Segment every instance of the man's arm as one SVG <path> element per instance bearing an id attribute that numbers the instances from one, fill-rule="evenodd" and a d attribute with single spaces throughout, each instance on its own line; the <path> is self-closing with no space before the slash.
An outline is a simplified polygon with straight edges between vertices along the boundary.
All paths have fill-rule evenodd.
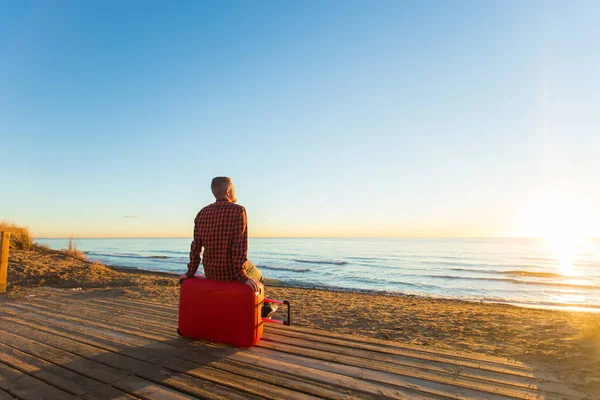
<path id="1" fill-rule="evenodd" d="M 200 261 L 200 256 L 202 249 L 202 242 L 200 234 L 199 219 L 197 216 L 195 220 L 194 233 L 193 240 L 191 244 L 190 257 L 190 261 L 188 264 L 188 268 L 187 277 L 193 277 L 198 269 Z"/>
<path id="2" fill-rule="evenodd" d="M 245 262 L 247 261 L 248 241 L 247 221 L 246 210 L 242 207 L 239 217 L 236 220 L 233 227 L 232 250 L 232 261 L 236 277 L 240 282 L 245 283 L 248 278 L 245 269 Z"/>

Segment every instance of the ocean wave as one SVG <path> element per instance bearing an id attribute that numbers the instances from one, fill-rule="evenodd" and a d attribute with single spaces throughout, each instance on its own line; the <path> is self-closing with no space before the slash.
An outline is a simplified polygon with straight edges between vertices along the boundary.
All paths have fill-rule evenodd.
<path id="1" fill-rule="evenodd" d="M 453 280 L 470 280 L 485 281 L 504 282 L 508 282 L 517 284 L 530 285 L 535 285 L 553 287 L 583 288 L 588 289 L 600 289 L 600 286 L 591 285 L 575 284 L 568 283 L 564 282 L 553 282 L 531 281 L 527 281 L 518 279 L 510 278 L 489 278 L 467 277 L 458 276 L 450 275 L 423 275 L 423 277 L 436 278 L 446 279 Z"/>
<path id="2" fill-rule="evenodd" d="M 364 283 L 377 286 L 384 285 L 389 286 L 389 285 L 410 287 L 423 289 L 424 288 L 437 288 L 440 286 L 429 283 L 424 283 L 408 282 L 397 280 L 390 280 L 382 279 L 367 277 L 352 277 L 353 280 L 360 283 Z"/>
<path id="3" fill-rule="evenodd" d="M 162 253 L 171 254 L 185 255 L 189 254 L 189 251 L 182 251 L 164 250 L 145 250 L 146 252 L 155 253 L 159 253 L 164 254 Z"/>
<path id="4" fill-rule="evenodd" d="M 148 258 L 150 257 L 146 257 L 139 254 L 129 253 L 109 253 L 97 252 L 89 251 L 84 253 L 88 254 L 86 255 L 102 256 L 107 257 L 128 258 Z"/>
<path id="5" fill-rule="evenodd" d="M 600 263 L 588 262 L 581 262 L 579 263 L 573 263 L 573 266 L 578 267 L 600 267 Z"/>
<path id="6" fill-rule="evenodd" d="M 552 262 L 554 263 L 559 261 L 558 260 L 554 258 L 542 257 L 522 257 L 529 260 L 539 261 Z"/>
<path id="7" fill-rule="evenodd" d="M 406 295 L 407 293 L 396 291 L 398 290 L 390 290 L 378 288 L 356 288 L 345 286 L 331 285 L 303 280 L 288 279 L 279 281 L 286 286 L 336 291 L 348 292 L 371 293 L 375 293 L 395 295 Z M 439 286 L 433 285 L 403 282 L 390 282 L 376 281 L 380 284 L 390 284 L 401 285 L 406 287 L 410 287 L 414 289 L 422 289 L 425 287 L 437 288 Z"/>
<path id="8" fill-rule="evenodd" d="M 500 264 L 480 263 L 458 262 L 434 261 L 419 261 L 420 264 L 433 265 L 451 266 L 464 267 L 473 267 L 496 268 L 531 268 L 542 267 L 544 266 L 537 265 L 513 264 Z"/>
<path id="9" fill-rule="evenodd" d="M 273 270 L 281 271 L 298 272 L 308 272 L 311 270 L 307 268 L 296 268 L 282 267 L 263 265 L 258 265 L 258 268 L 262 269 Z"/>
<path id="10" fill-rule="evenodd" d="M 84 253 L 91 256 L 102 257 L 120 258 L 131 259 L 144 260 L 156 262 L 182 263 L 189 261 L 187 258 L 181 257 L 157 256 L 146 256 L 134 253 L 108 253 L 88 251 Z"/>
<path id="11" fill-rule="evenodd" d="M 344 265 L 348 263 L 346 261 L 334 260 L 310 260 L 296 259 L 291 260 L 293 261 L 302 263 L 315 264 L 319 264 L 340 265 Z"/>
<path id="12" fill-rule="evenodd" d="M 547 272 L 525 271 L 519 270 L 516 270 L 512 271 L 503 271 L 498 273 L 509 275 L 514 275 L 525 276 L 536 277 L 549 278 L 562 277 L 564 276 L 558 273 Z"/>
<path id="13" fill-rule="evenodd" d="M 560 277 L 564 276 L 558 273 L 548 272 L 525 271 L 521 270 L 501 271 L 495 270 L 485 270 L 465 268 L 453 268 L 449 270 L 456 271 L 460 271 L 481 273 L 492 274 L 516 275 L 520 276 L 541 277 L 553 278 Z"/>
<path id="14" fill-rule="evenodd" d="M 522 272 L 526 274 L 532 272 L 525 270 L 532 269 L 540 269 L 557 268 L 560 264 L 546 265 L 518 264 L 488 264 L 480 263 L 482 264 L 466 263 L 421 261 L 418 263 L 423 264 L 436 266 L 449 266 L 464 267 L 462 268 L 449 268 L 446 270 L 461 271 L 466 271 L 486 273 L 504 273 L 500 269 L 511 269 L 511 271 Z M 574 263 L 573 267 L 590 266 L 600 266 L 600 264 L 590 264 Z"/>

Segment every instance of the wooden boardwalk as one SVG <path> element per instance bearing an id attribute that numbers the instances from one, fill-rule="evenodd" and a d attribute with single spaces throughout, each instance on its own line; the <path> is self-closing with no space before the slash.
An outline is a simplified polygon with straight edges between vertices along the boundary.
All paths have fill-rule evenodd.
<path id="1" fill-rule="evenodd" d="M 427 399 L 528 399 L 532 398 L 567 399 L 585 398 L 582 394 L 563 385 L 550 373 L 518 362 L 478 355 L 436 351 L 392 342 L 303 328 L 266 325 L 262 341 L 252 349 L 242 349 L 181 338 L 176 333 L 177 307 L 125 299 L 105 291 L 77 292 L 54 289 L 38 289 L 34 296 L 24 300 L 0 302 L 0 399 L 179 399 L 202 398 L 227 399 L 283 399 L 346 398 L 369 399 L 392 398 Z"/>

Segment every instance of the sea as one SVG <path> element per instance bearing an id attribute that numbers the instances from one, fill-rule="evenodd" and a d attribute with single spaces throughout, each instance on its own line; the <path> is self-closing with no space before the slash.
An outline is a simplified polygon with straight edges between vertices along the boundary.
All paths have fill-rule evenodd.
<path id="1" fill-rule="evenodd" d="M 369 238 L 249 238 L 249 259 L 262 270 L 265 276 L 290 286 L 346 291 L 376 292 L 393 295 L 402 294 L 475 301 L 508 303 L 528 307 L 548 308 L 600 312 L 600 239 L 568 243 L 554 242 L 542 239 L 507 239 Z M 186 272 L 191 240 L 178 238 L 154 239 L 74 239 L 77 249 L 86 253 L 88 259 L 109 265 L 181 274 Z M 40 239 L 39 242 L 55 249 L 66 249 L 69 239 Z"/>

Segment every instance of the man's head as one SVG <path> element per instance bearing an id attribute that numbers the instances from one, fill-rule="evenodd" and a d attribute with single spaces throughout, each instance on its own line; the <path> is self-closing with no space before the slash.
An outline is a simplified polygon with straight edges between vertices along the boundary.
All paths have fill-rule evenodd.
<path id="1" fill-rule="evenodd" d="M 234 185 L 233 184 L 231 178 L 227 177 L 214 177 L 211 183 L 211 188 L 212 192 L 216 199 L 224 199 L 233 202 L 237 202 L 237 197 Z"/>

